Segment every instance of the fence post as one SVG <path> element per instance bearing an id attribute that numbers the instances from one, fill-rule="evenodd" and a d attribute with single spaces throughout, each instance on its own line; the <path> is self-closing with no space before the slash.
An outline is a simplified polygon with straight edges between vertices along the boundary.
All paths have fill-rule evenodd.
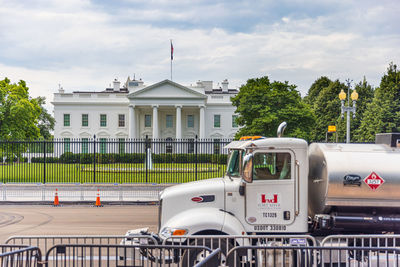
<path id="1" fill-rule="evenodd" d="M 93 179 L 93 183 L 96 183 L 96 135 L 94 135 L 94 139 L 93 142 L 94 146 L 93 151 L 94 155 L 93 153 L 93 176 L 94 174 Z"/>
<path id="2" fill-rule="evenodd" d="M 44 156 L 43 157 L 43 171 L 44 169 L 43 174 L 43 184 L 46 184 L 46 142 L 44 139 L 43 144 L 44 148 L 43 149 Z"/>
<path id="3" fill-rule="evenodd" d="M 148 183 L 148 164 L 149 166 L 148 157 L 148 150 L 150 143 L 149 145 L 149 140 L 148 135 L 146 135 L 145 144 L 145 160 L 146 176 L 146 183 Z"/>
<path id="4" fill-rule="evenodd" d="M 197 175 L 198 177 L 198 137 L 196 134 L 195 141 L 195 181 L 199 180 L 198 179 Z"/>

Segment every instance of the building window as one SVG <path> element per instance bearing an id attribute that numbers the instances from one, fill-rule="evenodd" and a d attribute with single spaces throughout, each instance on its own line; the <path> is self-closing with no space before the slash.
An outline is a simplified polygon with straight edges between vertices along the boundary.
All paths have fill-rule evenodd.
<path id="1" fill-rule="evenodd" d="M 88 138 L 82 138 L 82 153 L 88 153 Z"/>
<path id="2" fill-rule="evenodd" d="M 64 138 L 64 153 L 70 152 L 70 138 Z"/>
<path id="3" fill-rule="evenodd" d="M 118 150 L 120 154 L 126 153 L 125 152 L 125 139 L 123 138 L 119 138 L 118 141 Z"/>
<path id="4" fill-rule="evenodd" d="M 107 153 L 107 142 L 106 144 L 107 139 L 105 138 L 100 138 L 100 153 L 103 154 Z"/>
<path id="5" fill-rule="evenodd" d="M 171 115 L 166 115 L 166 128 L 172 128 L 173 126 L 173 116 Z"/>
<path id="6" fill-rule="evenodd" d="M 190 128 L 194 128 L 194 115 L 188 115 L 187 118 L 187 127 Z"/>
<path id="7" fill-rule="evenodd" d="M 107 125 L 107 115 L 105 114 L 100 114 L 100 127 L 106 127 Z"/>
<path id="8" fill-rule="evenodd" d="M 64 126 L 70 126 L 70 114 L 64 114 Z"/>
<path id="9" fill-rule="evenodd" d="M 232 115 L 232 128 L 237 128 L 238 126 L 237 121 L 238 115 Z"/>
<path id="10" fill-rule="evenodd" d="M 151 115 L 145 115 L 145 127 L 151 127 Z"/>
<path id="11" fill-rule="evenodd" d="M 87 127 L 88 125 L 88 114 L 82 114 L 82 125 L 83 127 Z"/>
<path id="12" fill-rule="evenodd" d="M 125 127 L 125 115 L 123 114 L 119 114 L 118 117 L 118 126 L 121 127 Z"/>
<path id="13" fill-rule="evenodd" d="M 221 126 L 221 121 L 220 123 L 221 117 L 221 115 L 216 115 L 218 114 L 214 115 L 214 128 L 220 128 Z"/>

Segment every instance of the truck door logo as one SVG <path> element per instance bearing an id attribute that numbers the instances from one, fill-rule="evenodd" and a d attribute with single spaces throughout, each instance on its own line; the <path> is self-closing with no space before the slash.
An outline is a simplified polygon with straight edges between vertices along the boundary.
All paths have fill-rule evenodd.
<path id="1" fill-rule="evenodd" d="M 273 194 L 273 197 L 271 198 L 267 198 L 265 194 L 261 194 L 261 202 L 264 203 L 278 203 L 278 194 Z"/>
<path id="2" fill-rule="evenodd" d="M 277 210 L 281 209 L 281 205 L 280 203 L 281 199 L 281 195 L 278 193 L 260 193 L 258 194 L 257 207 L 260 212 L 262 212 L 270 210 Z"/>

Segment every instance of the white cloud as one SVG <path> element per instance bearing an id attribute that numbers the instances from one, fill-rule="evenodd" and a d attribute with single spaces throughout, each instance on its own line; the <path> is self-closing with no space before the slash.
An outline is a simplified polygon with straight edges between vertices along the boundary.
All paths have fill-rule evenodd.
<path id="1" fill-rule="evenodd" d="M 116 77 L 123 81 L 134 73 L 148 84 L 170 77 L 169 40 L 173 39 L 175 51 L 173 64 L 174 80 L 183 84 L 192 83 L 199 79 L 219 81 L 228 78 L 232 87 L 238 87 L 250 78 L 268 75 L 271 80 L 286 80 L 297 85 L 304 95 L 314 80 L 323 75 L 344 81 L 347 77 L 359 82 L 364 76 L 376 87 L 389 62 L 400 62 L 398 50 L 400 39 L 396 14 L 400 6 L 395 2 L 384 2 L 380 4 L 369 4 L 362 7 L 342 1 L 332 12 L 311 16 L 313 6 L 312 1 L 306 3 L 301 12 L 280 10 L 273 6 L 273 0 L 252 8 L 248 1 L 231 6 L 224 2 L 210 2 L 203 6 L 201 1 L 180 1 L 171 7 L 168 1 L 153 1 L 147 6 L 141 1 L 126 1 L 112 9 L 103 8 L 95 2 L 85 1 L 47 1 L 43 0 L 28 4 L 10 2 L 0 4 L 0 79 L 6 76 L 16 82 L 20 79 L 26 80 L 33 96 L 43 95 L 50 101 L 60 82 L 67 91 L 80 90 L 102 90 Z M 259 16 L 267 12 L 276 14 L 277 20 L 266 21 Z M 176 8 L 179 4 L 189 9 L 185 12 Z M 239 30 L 235 30 L 240 23 L 249 24 Z M 272 10 L 257 10 L 257 7 L 268 7 Z M 374 31 L 380 24 L 383 31 Z M 336 6 L 332 1 L 326 4 Z M 302 5 L 295 1 L 294 5 Z M 292 2 L 286 2 L 287 7 Z"/>

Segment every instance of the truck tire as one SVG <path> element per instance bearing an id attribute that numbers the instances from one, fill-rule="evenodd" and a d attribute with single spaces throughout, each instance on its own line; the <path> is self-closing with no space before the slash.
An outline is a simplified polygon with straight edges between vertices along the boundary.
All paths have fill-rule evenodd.
<path id="1" fill-rule="evenodd" d="M 240 266 L 239 263 L 239 258 L 235 259 L 232 257 L 226 258 L 226 254 L 229 249 L 234 248 L 232 244 L 227 245 L 227 241 L 223 239 L 220 241 L 216 239 L 210 240 L 212 239 L 207 239 L 203 240 L 198 240 L 196 244 L 193 240 L 189 245 L 195 246 L 193 245 L 203 246 L 215 249 L 219 247 L 221 249 L 221 253 L 219 258 L 214 260 L 210 262 L 208 266 L 219 266 L 224 263 L 226 266 L 234 266 L 234 260 L 236 260 L 236 266 Z M 180 266 L 185 267 L 190 267 L 195 265 L 205 259 L 210 253 L 201 249 L 192 249 L 189 251 L 185 251 L 182 257 Z"/>

